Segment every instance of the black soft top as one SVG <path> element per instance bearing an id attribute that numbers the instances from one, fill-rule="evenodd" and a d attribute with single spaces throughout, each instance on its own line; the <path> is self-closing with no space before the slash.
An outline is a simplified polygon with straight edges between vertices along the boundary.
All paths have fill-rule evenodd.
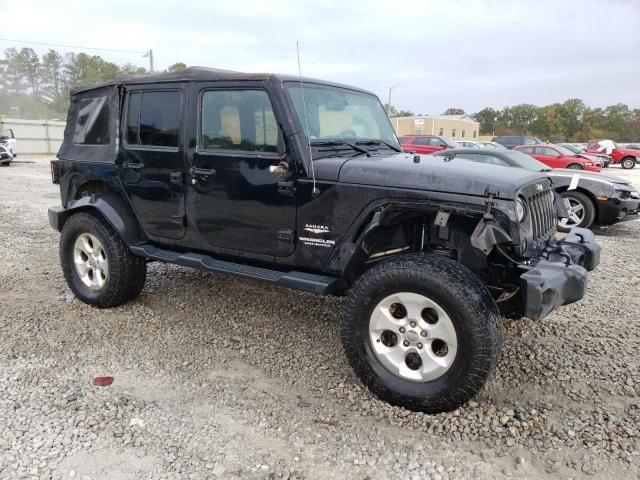
<path id="1" fill-rule="evenodd" d="M 142 76 L 121 75 L 111 80 L 99 84 L 79 86 L 71 90 L 72 95 L 105 87 L 135 84 L 143 84 L 177 82 L 210 81 L 265 81 L 274 79 L 281 82 L 288 81 L 302 81 L 308 83 L 314 83 L 333 86 L 341 88 L 345 88 L 369 94 L 374 94 L 368 91 L 351 86 L 305 77 L 301 78 L 297 76 L 268 73 L 249 73 L 213 68 L 194 66 L 179 71 Z"/>

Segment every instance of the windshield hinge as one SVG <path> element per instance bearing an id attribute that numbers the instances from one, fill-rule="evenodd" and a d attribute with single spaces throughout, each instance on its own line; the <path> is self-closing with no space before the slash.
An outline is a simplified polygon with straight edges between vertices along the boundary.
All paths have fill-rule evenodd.
<path id="1" fill-rule="evenodd" d="M 488 187 L 484 194 L 488 196 L 488 197 L 486 201 L 487 209 L 485 213 L 485 215 L 490 215 L 492 207 L 495 205 L 494 199 L 498 192 L 494 191 L 489 188 Z"/>

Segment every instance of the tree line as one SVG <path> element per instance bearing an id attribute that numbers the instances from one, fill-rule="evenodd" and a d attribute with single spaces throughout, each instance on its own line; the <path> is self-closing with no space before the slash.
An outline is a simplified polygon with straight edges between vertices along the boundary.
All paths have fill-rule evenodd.
<path id="1" fill-rule="evenodd" d="M 64 54 L 52 49 L 41 55 L 31 48 L 9 48 L 4 51 L 4 58 L 0 60 L 0 114 L 8 117 L 65 119 L 69 103 L 70 90 L 80 85 L 99 83 L 110 80 L 119 75 L 145 75 L 149 73 L 147 68 L 130 63 L 119 65 L 108 61 L 97 55 L 69 52 Z M 182 63 L 176 63 L 166 70 L 174 71 L 187 67 Z"/>
<path id="2" fill-rule="evenodd" d="M 0 60 L 0 114 L 8 117 L 64 119 L 68 108 L 70 89 L 80 85 L 97 83 L 110 80 L 121 74 L 145 75 L 150 72 L 144 67 L 130 63 L 118 65 L 97 55 L 69 52 L 63 54 L 52 49 L 41 56 L 32 48 L 9 48 L 4 51 L 4 58 Z M 591 138 L 606 138 L 622 142 L 640 141 L 640 108 L 632 109 L 621 103 L 601 108 L 590 108 L 581 99 L 569 99 L 564 102 L 541 106 L 523 104 L 497 109 L 486 107 L 470 116 L 480 123 L 480 135 L 533 135 L 545 140 L 560 140 L 583 142 Z M 390 117 L 413 116 L 412 111 L 396 109 L 393 105 L 384 105 Z M 449 108 L 443 114 L 465 114 L 465 110 L 458 108 Z M 185 68 L 185 63 L 175 63 L 165 71 L 174 71 Z"/>
<path id="3" fill-rule="evenodd" d="M 620 103 L 602 108 L 590 108 L 582 100 L 574 98 L 561 103 L 555 103 L 543 106 L 537 106 L 530 104 L 521 104 L 500 109 L 487 107 L 468 116 L 480 122 L 480 135 L 532 135 L 547 141 L 585 142 L 592 138 L 609 139 L 620 142 L 636 142 L 640 140 L 640 108 L 632 109 L 627 105 Z M 413 116 L 413 113 L 406 111 L 398 111 L 391 106 L 390 116 Z M 458 108 L 449 108 L 442 114 L 451 115 L 465 114 L 465 110 Z"/>

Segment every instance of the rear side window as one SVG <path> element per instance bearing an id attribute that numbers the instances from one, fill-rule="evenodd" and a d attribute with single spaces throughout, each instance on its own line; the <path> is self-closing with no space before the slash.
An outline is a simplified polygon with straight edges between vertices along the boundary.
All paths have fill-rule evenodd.
<path id="1" fill-rule="evenodd" d="M 181 93 L 177 91 L 150 91 L 130 93 L 127 112 L 126 139 L 129 145 L 168 147 L 177 147 L 179 134 Z"/>
<path id="2" fill-rule="evenodd" d="M 536 138 L 532 137 L 524 137 L 523 144 L 531 145 L 534 144 L 538 144 L 540 143 Z"/>
<path id="3" fill-rule="evenodd" d="M 220 149 L 256 152 L 267 152 L 276 153 L 281 138 L 277 122 L 267 92 L 260 90 L 212 90 L 203 92 L 201 101 L 200 138 L 200 145 L 206 149 Z"/>
<path id="4" fill-rule="evenodd" d="M 534 152 L 534 148 L 532 147 L 523 147 L 518 149 L 519 152 L 527 154 L 531 154 Z"/>
<path id="5" fill-rule="evenodd" d="M 109 128 L 109 105 L 107 96 L 87 98 L 80 100 L 73 137 L 73 144 L 96 145 L 106 145 L 110 143 Z"/>

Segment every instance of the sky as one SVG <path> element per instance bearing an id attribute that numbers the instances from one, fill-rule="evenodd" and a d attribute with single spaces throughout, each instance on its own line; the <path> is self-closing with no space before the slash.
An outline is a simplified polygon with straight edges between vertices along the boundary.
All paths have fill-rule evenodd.
<path id="1" fill-rule="evenodd" d="M 41 53 L 49 48 L 4 39 L 137 51 L 153 50 L 157 70 L 176 62 L 242 71 L 297 74 L 296 40 L 300 42 L 302 74 L 372 90 L 386 103 L 389 86 L 393 86 L 391 103 L 398 108 L 424 114 L 438 114 L 452 106 L 473 113 L 487 106 L 497 108 L 522 103 L 542 105 L 579 97 L 594 108 L 622 102 L 633 108 L 640 108 L 640 0 L 406 0 L 393 2 L 374 0 L 267 0 L 199 1 L 181 0 L 130 1 L 111 0 L 107 2 L 3 0 L 0 48 L 28 46 Z M 129 62 L 145 66 L 149 60 L 140 54 L 85 50 L 120 64 Z M 78 48 L 52 47 L 60 51 L 82 51 Z"/>

